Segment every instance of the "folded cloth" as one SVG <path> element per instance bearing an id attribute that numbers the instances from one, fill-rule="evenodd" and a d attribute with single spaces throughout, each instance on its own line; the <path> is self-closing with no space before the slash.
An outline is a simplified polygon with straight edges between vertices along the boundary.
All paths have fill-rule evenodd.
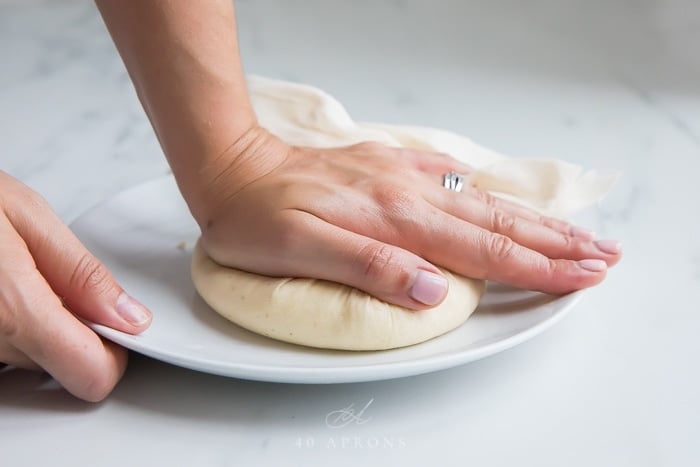
<path id="1" fill-rule="evenodd" d="M 459 160 L 472 166 L 475 170 L 468 175 L 466 180 L 470 185 L 500 197 L 512 200 L 552 216 L 566 217 L 578 210 L 596 203 L 608 192 L 617 177 L 599 175 L 592 171 L 584 171 L 580 166 L 554 159 L 533 159 L 511 158 L 480 146 L 464 136 L 434 128 L 355 122 L 340 102 L 325 92 L 312 86 L 249 75 L 248 84 L 253 105 L 261 125 L 290 145 L 318 147 L 336 147 L 368 141 L 378 142 L 391 146 L 446 153 Z"/>

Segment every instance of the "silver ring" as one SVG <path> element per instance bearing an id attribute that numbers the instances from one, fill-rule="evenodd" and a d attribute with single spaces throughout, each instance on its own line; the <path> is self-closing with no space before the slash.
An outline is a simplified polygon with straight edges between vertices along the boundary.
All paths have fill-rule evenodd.
<path id="1" fill-rule="evenodd" d="M 464 177 L 463 177 L 455 172 L 451 171 L 444 174 L 443 177 L 443 187 L 449 190 L 460 192 L 462 191 L 464 184 Z"/>

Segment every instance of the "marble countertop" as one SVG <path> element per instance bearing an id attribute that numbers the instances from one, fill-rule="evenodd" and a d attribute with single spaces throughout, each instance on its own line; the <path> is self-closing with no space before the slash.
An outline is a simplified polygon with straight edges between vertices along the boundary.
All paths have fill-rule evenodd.
<path id="1" fill-rule="evenodd" d="M 451 370 L 390 381 L 332 385 L 292 385 L 251 382 L 201 374 L 135 355 L 123 380 L 108 400 L 95 406 L 73 399 L 41 374 L 15 371 L 0 373 L 0 464 L 5 465 L 377 465 L 688 466 L 700 464 L 700 379 L 697 362 L 700 355 L 700 217 L 695 205 L 700 197 L 700 29 L 700 5 L 693 0 L 617 1 L 499 0 L 391 1 L 237 0 L 244 63 L 248 72 L 314 84 L 337 96 L 357 119 L 434 126 L 461 132 L 481 144 L 514 156 L 555 157 L 623 176 L 599 209 L 581 215 L 581 220 L 604 236 L 623 240 L 626 255 L 604 283 L 588 292 L 570 315 L 538 338 L 498 355 Z M 42 193 L 67 223 L 91 206 L 125 188 L 169 171 L 122 65 L 91 1 L 0 0 L 0 167 Z M 371 422 L 332 432 L 323 422 L 328 411 L 370 402 Z"/>

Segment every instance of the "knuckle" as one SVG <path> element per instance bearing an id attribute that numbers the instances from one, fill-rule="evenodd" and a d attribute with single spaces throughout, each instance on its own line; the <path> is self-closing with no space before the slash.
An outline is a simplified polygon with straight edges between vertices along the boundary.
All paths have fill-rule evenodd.
<path id="1" fill-rule="evenodd" d="M 554 223 L 552 218 L 549 217 L 538 213 L 535 218 L 534 222 L 550 227 L 552 227 Z"/>
<path id="2" fill-rule="evenodd" d="M 510 238 L 504 235 L 498 234 L 493 234 L 488 241 L 487 250 L 490 258 L 498 262 L 511 257 L 514 251 L 515 245 L 514 241 Z"/>
<path id="3" fill-rule="evenodd" d="M 80 259 L 74 268 L 69 281 L 69 287 L 73 289 L 89 291 L 95 291 L 102 294 L 112 288 L 112 283 L 111 276 L 106 267 L 94 257 L 86 251 Z"/>
<path id="4" fill-rule="evenodd" d="M 416 207 L 417 201 L 414 194 L 398 185 L 384 182 L 374 186 L 373 191 L 373 197 L 375 201 L 390 217 L 411 218 Z"/>
<path id="5" fill-rule="evenodd" d="M 401 283 L 408 282 L 408 274 L 399 267 L 397 267 L 396 256 L 394 249 L 388 245 L 379 243 L 372 243 L 360 250 L 359 260 L 364 276 L 371 281 L 378 282 L 385 281 L 388 277 Z"/>
<path id="6" fill-rule="evenodd" d="M 558 234 L 559 240 L 561 241 L 562 247 L 565 251 L 570 252 L 579 250 L 580 244 L 579 240 L 575 239 L 575 238 L 568 235 Z"/>
<path id="7" fill-rule="evenodd" d="M 559 262 L 557 260 L 550 258 L 546 258 L 545 260 L 532 265 L 533 272 L 537 274 L 537 277 L 550 279 L 558 273 L 565 273 L 561 269 Z"/>
<path id="8" fill-rule="evenodd" d="M 492 208 L 495 208 L 497 202 L 495 197 L 489 193 L 485 191 L 477 189 L 474 189 L 472 192 L 473 196 L 486 205 Z"/>
<path id="9" fill-rule="evenodd" d="M 563 227 L 563 222 L 555 218 L 539 214 L 538 213 L 535 222 L 550 228 L 554 230 L 561 230 Z"/>
<path id="10" fill-rule="evenodd" d="M 508 235 L 512 234 L 516 226 L 516 220 L 515 216 L 511 215 L 500 209 L 490 209 L 490 218 L 491 230 L 504 235 Z"/>
<path id="11" fill-rule="evenodd" d="M 587 287 L 591 285 L 590 278 L 584 274 L 581 274 L 578 268 L 573 261 L 553 259 L 549 259 L 542 264 L 541 268 L 537 271 L 538 276 L 547 279 L 539 289 L 548 293 L 567 293 Z"/>
<path id="12" fill-rule="evenodd" d="M 363 266 L 364 275 L 370 278 L 378 278 L 382 277 L 384 273 L 390 265 L 393 258 L 393 252 L 387 245 L 374 243 L 362 249 L 360 256 L 360 262 Z"/>

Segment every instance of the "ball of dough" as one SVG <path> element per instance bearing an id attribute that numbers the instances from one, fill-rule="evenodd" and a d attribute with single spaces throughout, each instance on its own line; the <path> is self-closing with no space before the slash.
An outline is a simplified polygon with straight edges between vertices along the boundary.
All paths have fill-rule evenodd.
<path id="1" fill-rule="evenodd" d="M 195 287 L 203 299 L 219 314 L 243 328 L 274 339 L 316 348 L 351 350 L 380 350 L 402 347 L 419 343 L 443 334 L 463 324 L 475 309 L 485 287 L 485 282 L 466 278 L 443 271 L 449 282 L 449 292 L 445 300 L 435 308 L 421 311 L 414 311 L 384 302 L 354 288 L 333 282 L 304 278 L 277 278 L 264 276 L 222 266 L 210 259 L 198 242 L 193 252 L 191 271 Z"/>

